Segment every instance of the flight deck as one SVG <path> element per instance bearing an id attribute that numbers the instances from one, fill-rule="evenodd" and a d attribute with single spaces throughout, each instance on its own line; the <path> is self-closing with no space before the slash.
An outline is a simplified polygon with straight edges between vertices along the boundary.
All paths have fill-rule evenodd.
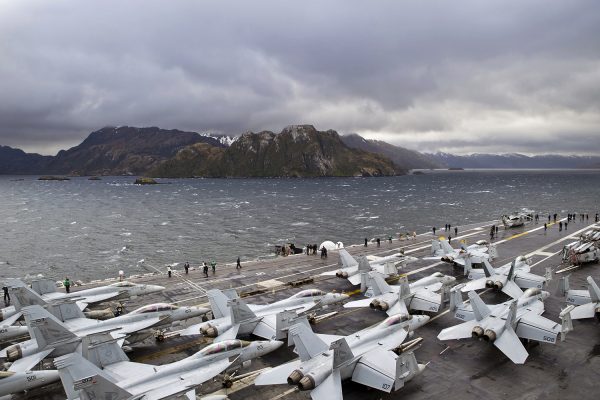
<path id="1" fill-rule="evenodd" d="M 429 322 L 414 333 L 414 337 L 423 337 L 423 344 L 415 353 L 418 362 L 427 364 L 425 371 L 396 392 L 389 394 L 347 381 L 343 382 L 344 399 L 465 399 L 597 399 L 600 379 L 600 323 L 595 319 L 573 321 L 574 331 L 569 333 L 565 341 L 555 344 L 533 344 L 528 346 L 529 357 L 524 365 L 515 365 L 491 344 L 473 339 L 442 342 L 436 338 L 442 329 L 460 323 L 447 309 L 447 304 L 440 313 L 432 314 Z M 165 291 L 128 301 L 125 305 L 129 311 L 143 305 L 155 302 L 166 302 L 184 305 L 207 305 L 206 290 L 234 288 L 247 303 L 262 304 L 285 298 L 302 289 L 311 288 L 341 292 L 351 295 L 351 300 L 363 298 L 359 286 L 353 286 L 345 279 L 319 274 L 339 268 L 337 251 L 330 251 L 326 260 L 319 256 L 302 254 L 242 262 L 242 269 L 236 269 L 235 264 L 217 265 L 216 274 L 205 277 L 200 267 L 192 268 L 187 276 L 182 269 L 175 269 L 172 278 L 167 277 L 166 266 L 146 266 L 148 273 L 127 278 L 131 281 L 166 286 Z M 482 239 L 489 240 L 490 225 L 500 225 L 499 235 L 493 240 L 499 256 L 491 263 L 498 266 L 511 262 L 517 255 L 527 255 L 531 260 L 532 272 L 544 276 L 547 267 L 552 269 L 552 278 L 545 288 L 551 295 L 545 302 L 544 316 L 560 324 L 559 313 L 565 306 L 565 298 L 557 295 L 558 279 L 570 273 L 570 288 L 585 289 L 587 275 L 600 282 L 600 265 L 592 263 L 558 274 L 554 273 L 566 266 L 561 263 L 561 252 L 564 245 L 577 240 L 579 235 L 597 225 L 578 221 L 569 222 L 568 231 L 559 231 L 557 224 L 550 224 L 545 231 L 542 221 L 504 230 L 499 220 L 459 227 L 457 238 L 452 228 L 452 245 L 457 248 L 461 240 L 468 245 Z M 310 394 L 291 386 L 253 386 L 254 372 L 285 363 L 297 357 L 289 348 L 284 347 L 254 362 L 250 367 L 239 372 L 243 375 L 233 377 L 233 386 L 225 390 L 219 380 L 204 385 L 197 390 L 198 398 L 212 394 L 225 394 L 232 400 L 310 399 Z M 374 243 L 345 246 L 353 256 L 368 255 L 386 256 L 401 251 L 420 260 L 407 264 L 402 271 L 412 281 L 437 271 L 456 277 L 457 283 L 466 282 L 462 268 L 444 262 L 420 259 L 430 255 L 431 240 L 447 233 L 439 229 L 434 236 L 431 232 L 418 235 L 415 239 L 401 240 L 394 238 L 390 244 L 383 236 L 379 247 Z M 212 340 L 204 337 L 179 337 L 175 327 L 161 343 L 150 339 L 133 347 L 128 355 L 132 361 L 159 365 L 176 361 L 193 354 Z M 318 311 L 313 323 L 313 330 L 318 333 L 347 335 L 380 322 L 387 316 L 384 312 L 365 308 L 344 309 L 340 304 Z M 12 396 L 17 399 L 65 399 L 62 386 L 58 383 L 39 390 Z M 486 303 L 500 303 L 509 299 L 504 294 L 486 290 L 480 293 Z M 113 281 L 95 281 L 71 290 L 108 284 Z M 186 325 L 199 322 L 191 319 Z"/>

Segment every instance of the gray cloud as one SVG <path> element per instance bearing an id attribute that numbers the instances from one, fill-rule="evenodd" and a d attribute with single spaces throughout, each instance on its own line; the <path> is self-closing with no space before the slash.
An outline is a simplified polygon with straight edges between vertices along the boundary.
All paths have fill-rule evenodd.
<path id="1" fill-rule="evenodd" d="M 276 130 L 293 123 L 314 123 L 318 128 L 357 133 L 420 150 L 457 152 L 597 153 L 600 146 L 600 91 L 600 4 L 594 1 L 551 2 L 540 0 L 435 2 L 359 1 L 302 2 L 282 1 L 125 1 L 0 1 L 0 143 L 48 154 L 80 142 L 90 131 L 106 125 L 137 125 L 238 134 L 247 130 Z"/>

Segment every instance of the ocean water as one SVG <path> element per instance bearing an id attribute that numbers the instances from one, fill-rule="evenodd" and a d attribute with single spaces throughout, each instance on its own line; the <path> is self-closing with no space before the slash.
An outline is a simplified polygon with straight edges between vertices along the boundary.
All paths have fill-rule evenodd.
<path id="1" fill-rule="evenodd" d="M 585 212 L 592 218 L 600 209 L 600 171 L 520 171 L 429 171 L 425 174 L 382 178 L 262 179 L 204 179 L 160 180 L 165 184 L 150 186 L 133 185 L 134 177 L 104 177 L 99 182 L 76 177 L 68 181 L 39 181 L 34 177 L 0 177 L 0 277 L 23 277 L 42 274 L 58 280 L 67 275 L 73 279 L 89 280 L 115 276 L 123 269 L 127 275 L 165 269 L 166 265 L 189 261 L 193 265 L 214 259 L 219 264 L 234 262 L 239 255 L 244 261 L 274 253 L 274 245 L 292 242 L 298 246 L 330 240 L 347 244 L 359 243 L 368 238 L 409 231 L 423 232 L 448 223 L 459 225 L 490 220 L 516 210 L 531 210 L 544 214 L 550 213 Z"/>

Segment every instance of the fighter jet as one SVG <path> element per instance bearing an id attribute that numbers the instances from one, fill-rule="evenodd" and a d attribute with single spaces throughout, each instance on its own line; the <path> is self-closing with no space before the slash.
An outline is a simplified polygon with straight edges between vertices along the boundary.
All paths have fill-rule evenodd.
<path id="1" fill-rule="evenodd" d="M 86 289 L 67 294 L 57 291 L 55 282 L 49 279 L 40 279 L 32 282 L 31 286 L 32 290 L 39 294 L 45 301 L 49 301 L 61 299 L 76 299 L 78 305 L 82 311 L 90 304 L 101 303 L 110 300 L 120 300 L 163 291 L 164 287 L 156 285 L 137 284 L 126 281 L 115 283 L 110 285 Z M 13 305 L 0 310 L 0 321 L 4 320 L 18 314 L 17 320 L 21 315 Z M 10 279 L 8 285 L 12 287 L 25 286 L 23 282 L 15 279 Z"/>
<path id="2" fill-rule="evenodd" d="M 247 304 L 237 297 L 234 291 L 224 293 L 214 288 L 207 293 L 213 314 L 215 319 L 198 324 L 192 325 L 180 332 L 181 336 L 201 334 L 208 337 L 213 337 L 215 342 L 236 338 L 240 335 L 253 334 L 257 336 L 269 339 L 277 339 L 278 325 L 281 321 L 278 316 L 281 312 L 291 312 L 297 315 L 301 314 L 316 307 L 321 307 L 340 302 L 348 298 L 346 294 L 329 293 L 316 289 L 309 289 L 301 291 L 288 298 L 270 304 L 262 305 Z"/>
<path id="3" fill-rule="evenodd" d="M 83 354 L 74 353 L 63 356 L 54 360 L 68 399 L 110 399 L 115 400 L 136 399 L 153 400 L 182 397 L 191 400 L 196 400 L 196 388 L 223 372 L 235 368 L 246 366 L 254 359 L 274 351 L 282 345 L 282 341 L 261 341 L 249 342 L 238 340 L 230 340 L 211 344 L 191 356 L 176 362 L 160 366 L 131 362 L 114 339 L 103 342 L 84 344 Z"/>
<path id="4" fill-rule="evenodd" d="M 438 336 L 438 340 L 451 340 L 469 338 L 483 339 L 487 342 L 491 342 L 511 360 L 516 364 L 523 364 L 528 357 L 528 353 L 519 338 L 555 344 L 559 333 L 563 339 L 568 330 L 564 328 L 570 323 L 570 315 L 561 313 L 562 325 L 541 316 L 544 311 L 544 301 L 550 294 L 537 288 L 530 288 L 525 291 L 520 298 L 495 305 L 486 305 L 475 291 L 471 291 L 468 295 L 470 304 L 462 303 L 461 292 L 455 289 L 451 291 L 451 311 L 456 310 L 455 317 L 467 322 L 442 330 Z"/>
<path id="5" fill-rule="evenodd" d="M 370 307 L 379 310 L 384 311 L 389 315 L 400 314 L 409 314 L 409 309 L 413 310 L 433 312 L 438 312 L 443 300 L 441 294 L 435 292 L 439 291 L 444 285 L 448 285 L 455 282 L 456 278 L 437 272 L 409 284 L 406 277 L 401 278 L 400 284 L 391 286 L 387 284 L 382 275 L 376 272 L 370 272 L 368 275 L 367 287 L 369 288 L 364 295 L 370 298 L 349 302 L 344 304 L 344 308 Z"/>
<path id="6" fill-rule="evenodd" d="M 584 240 L 570 243 L 563 247 L 562 256 L 563 261 L 573 263 L 571 264 L 596 263 L 600 260 L 600 249 L 597 242 Z"/>
<path id="7" fill-rule="evenodd" d="M 107 320 L 100 321 L 86 318 L 73 301 L 53 304 L 47 304 L 48 312 L 55 318 L 61 329 L 66 330 L 80 338 L 98 332 L 111 331 L 111 335 L 116 338 L 127 338 L 124 343 L 131 344 L 143 340 L 153 335 L 156 329 L 163 328 L 188 319 L 205 315 L 210 309 L 199 307 L 182 307 L 163 303 L 147 305 L 124 315 Z M 9 361 L 14 362 L 26 354 L 32 354 L 44 349 L 40 346 L 39 336 L 22 343 L 12 345 L 0 351 L 0 357 L 5 357 Z M 36 303 L 40 306 L 39 301 L 44 301 L 40 298 L 31 302 L 27 299 L 31 297 L 35 298 L 36 294 L 25 287 L 12 289 L 16 302 Z"/>
<path id="8" fill-rule="evenodd" d="M 568 289 L 568 277 L 562 278 L 561 277 L 563 294 L 566 294 L 566 303 L 577 306 L 571 312 L 571 319 L 581 319 L 592 318 L 595 316 L 600 320 L 600 289 L 591 276 L 587 276 L 588 290 Z"/>
<path id="9" fill-rule="evenodd" d="M 497 252 L 494 245 L 488 245 L 487 241 L 481 240 L 472 245 L 466 246 L 462 245 L 460 249 L 455 249 L 444 239 L 434 239 L 432 242 L 431 252 L 432 256 L 423 258 L 426 260 L 437 260 L 465 267 L 466 259 L 471 259 L 472 262 L 482 262 L 476 260 L 491 259 L 497 257 Z"/>
<path id="10" fill-rule="evenodd" d="M 361 257 L 358 261 L 353 257 L 344 249 L 339 250 L 340 261 L 342 268 L 338 270 L 321 273 L 321 275 L 328 276 L 334 275 L 341 278 L 348 279 L 352 285 L 357 285 L 361 283 L 361 273 L 366 273 L 372 271 L 376 271 L 384 275 L 385 277 L 397 274 L 398 270 L 397 264 L 405 267 L 406 263 L 418 260 L 413 257 L 403 255 L 402 253 L 398 253 L 383 257 L 370 256 L 366 257 Z"/>
<path id="11" fill-rule="evenodd" d="M 487 288 L 491 288 L 503 292 L 513 298 L 519 298 L 524 292 L 520 289 L 535 288 L 542 289 L 546 282 L 547 277 L 537 275 L 529 272 L 530 268 L 529 261 L 524 256 L 519 256 L 510 263 L 498 268 L 492 267 L 488 260 L 483 259 L 483 276 L 481 276 L 481 270 L 470 269 L 468 278 L 473 280 L 465 284 L 461 291 L 466 292 Z"/>
<path id="12" fill-rule="evenodd" d="M 533 214 L 521 212 L 517 212 L 509 215 L 502 215 L 502 221 L 505 227 L 508 228 L 522 226 L 527 222 L 533 220 Z"/>
<path id="13" fill-rule="evenodd" d="M 347 379 L 388 393 L 403 387 L 405 383 L 424 370 L 426 365 L 417 364 L 411 345 L 420 343 L 421 339 L 417 339 L 408 346 L 401 345 L 411 332 L 429 321 L 429 316 L 415 316 L 399 314 L 390 317 L 374 327 L 368 328 L 347 336 L 323 335 L 314 334 L 307 323 L 296 323 L 289 329 L 289 337 L 295 346 L 295 352 L 299 355 L 298 359 L 262 373 L 256 378 L 255 385 L 265 385 L 284 384 L 295 385 L 302 391 L 311 391 L 312 400 L 334 400 L 343 398 L 341 381 Z"/>

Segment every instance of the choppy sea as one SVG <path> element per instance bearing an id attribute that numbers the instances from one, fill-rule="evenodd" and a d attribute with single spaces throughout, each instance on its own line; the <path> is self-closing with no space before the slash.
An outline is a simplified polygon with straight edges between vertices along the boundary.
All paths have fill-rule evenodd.
<path id="1" fill-rule="evenodd" d="M 120 269 L 128 275 L 163 269 L 169 264 L 189 262 L 193 265 L 214 259 L 218 264 L 234 262 L 239 255 L 244 261 L 272 254 L 276 245 L 291 242 L 298 246 L 330 240 L 353 244 L 370 238 L 409 231 L 423 232 L 444 224 L 460 225 L 493 219 L 516 210 L 530 210 L 542 214 L 576 212 L 590 213 L 590 220 L 600 209 L 600 171 L 489 170 L 485 171 L 428 171 L 423 175 L 377 178 L 265 179 L 201 179 L 159 180 L 163 184 L 151 186 L 136 186 L 132 177 L 103 177 L 99 182 L 77 177 L 67 181 L 38 181 L 36 177 L 0 176 L 0 278 L 31 276 L 41 274 L 59 280 L 68 275 L 71 279 L 82 280 L 116 277 Z"/>

